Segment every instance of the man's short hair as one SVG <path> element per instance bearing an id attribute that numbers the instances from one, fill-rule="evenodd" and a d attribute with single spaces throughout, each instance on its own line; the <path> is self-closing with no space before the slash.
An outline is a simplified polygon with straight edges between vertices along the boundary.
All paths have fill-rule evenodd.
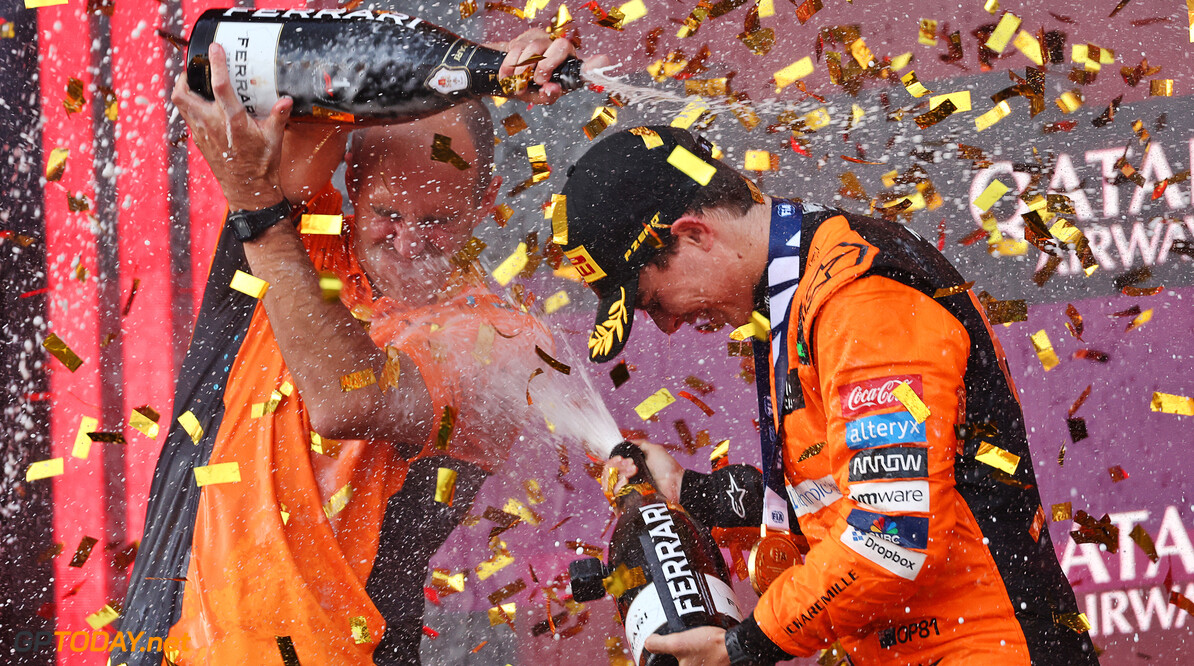
<path id="1" fill-rule="evenodd" d="M 685 214 L 700 214 L 715 211 L 723 211 L 736 217 L 745 215 L 755 203 L 750 188 L 746 182 L 746 177 L 720 160 L 708 160 L 716 170 L 709 183 L 698 191 Z M 666 268 L 668 260 L 677 250 L 677 238 L 669 234 L 663 239 L 663 243 L 658 252 L 648 263 L 659 268 Z"/>

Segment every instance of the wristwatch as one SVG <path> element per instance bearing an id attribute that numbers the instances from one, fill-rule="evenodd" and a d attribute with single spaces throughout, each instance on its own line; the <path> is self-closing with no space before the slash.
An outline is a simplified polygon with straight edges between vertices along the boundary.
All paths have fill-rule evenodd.
<path id="1" fill-rule="evenodd" d="M 269 228 L 282 221 L 291 219 L 293 209 L 288 200 L 284 199 L 279 203 L 261 210 L 252 211 L 248 210 L 237 210 L 229 213 L 227 221 L 237 239 L 243 242 L 252 240 L 258 237 Z"/>

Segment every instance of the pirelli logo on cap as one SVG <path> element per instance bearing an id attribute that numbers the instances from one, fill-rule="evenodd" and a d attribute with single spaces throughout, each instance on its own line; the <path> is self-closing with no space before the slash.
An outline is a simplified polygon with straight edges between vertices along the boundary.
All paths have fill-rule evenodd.
<path id="1" fill-rule="evenodd" d="M 576 248 L 563 252 L 569 259 L 572 265 L 583 279 L 589 284 L 593 284 L 607 275 L 603 269 L 596 263 L 586 249 L 582 245 L 578 245 Z"/>

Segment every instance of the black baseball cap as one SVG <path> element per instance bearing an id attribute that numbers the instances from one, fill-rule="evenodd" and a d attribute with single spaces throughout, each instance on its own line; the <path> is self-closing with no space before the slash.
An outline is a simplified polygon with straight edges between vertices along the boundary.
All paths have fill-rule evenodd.
<path id="1" fill-rule="evenodd" d="M 671 238 L 671 224 L 688 211 L 700 190 L 709 183 L 716 170 L 711 144 L 685 130 L 664 125 L 631 128 L 611 135 L 592 146 L 569 171 L 563 191 L 564 199 L 554 212 L 553 223 L 562 218 L 566 220 L 567 238 L 561 245 L 564 254 L 600 299 L 595 324 L 588 343 L 591 360 L 603 363 L 620 354 L 633 324 L 639 272 Z"/>

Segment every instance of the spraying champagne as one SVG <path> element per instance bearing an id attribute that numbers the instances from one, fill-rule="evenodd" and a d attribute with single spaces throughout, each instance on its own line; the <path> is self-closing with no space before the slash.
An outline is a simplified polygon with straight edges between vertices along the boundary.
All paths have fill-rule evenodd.
<path id="1" fill-rule="evenodd" d="M 289 10 L 230 8 L 204 11 L 192 30 L 187 56 L 187 79 L 192 90 L 211 100 L 209 49 L 214 41 L 226 50 L 232 87 L 250 114 L 263 118 L 283 95 L 294 99 L 292 119 L 319 122 L 369 123 L 404 122 L 432 115 L 462 101 L 480 96 L 507 94 L 497 73 L 506 54 L 469 41 L 416 17 L 392 11 L 354 10 Z M 567 91 L 581 87 L 581 61 L 569 57 L 550 78 Z"/>

